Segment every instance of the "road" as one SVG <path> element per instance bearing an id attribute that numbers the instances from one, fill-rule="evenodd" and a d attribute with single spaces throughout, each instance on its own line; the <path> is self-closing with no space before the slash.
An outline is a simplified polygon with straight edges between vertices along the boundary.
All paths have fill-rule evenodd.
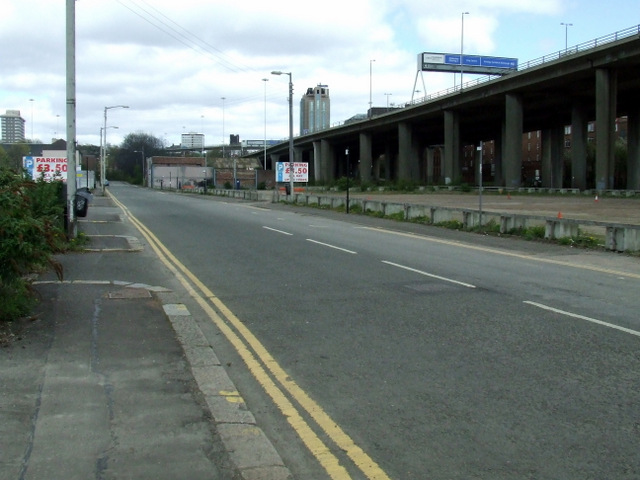
<path id="1" fill-rule="evenodd" d="M 148 243 L 167 247 L 161 252 L 199 293 L 186 300 L 246 403 L 297 479 L 390 479 L 640 478 L 640 261 L 636 258 L 463 233 L 337 213 L 173 194 L 113 184 L 110 192 L 145 232 Z"/>

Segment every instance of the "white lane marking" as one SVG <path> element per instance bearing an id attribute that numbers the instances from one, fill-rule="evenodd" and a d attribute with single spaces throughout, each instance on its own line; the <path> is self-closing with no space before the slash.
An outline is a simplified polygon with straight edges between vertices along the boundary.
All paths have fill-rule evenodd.
<path id="1" fill-rule="evenodd" d="M 567 316 L 578 319 L 584 320 L 592 323 L 622 331 L 636 336 L 640 336 L 640 332 L 613 324 L 585 316 L 565 311 L 558 309 L 542 304 L 530 301 L 524 301 L 523 303 L 534 306 L 538 308 L 542 309 Z"/>
<path id="2" fill-rule="evenodd" d="M 416 273 L 436 279 L 470 288 L 476 288 L 476 286 L 471 284 L 440 276 L 419 270 L 406 266 L 383 260 L 382 263 L 397 267 L 402 269 Z"/>
<path id="3" fill-rule="evenodd" d="M 293 234 L 291 233 L 280 230 L 279 230 L 265 226 L 263 226 L 263 228 L 268 230 L 286 235 L 293 236 Z"/>
<path id="4" fill-rule="evenodd" d="M 540 263 L 546 263 L 608 274 L 617 275 L 624 279 L 631 278 L 640 279 L 640 274 L 620 271 L 606 268 L 602 268 L 594 265 L 586 265 L 548 258 L 543 258 L 537 257 L 533 254 L 510 252 L 493 248 L 467 244 L 459 241 L 447 240 L 431 237 L 426 235 L 407 232 L 401 232 L 392 230 L 388 230 L 380 227 L 355 227 L 362 229 L 375 231 L 383 233 L 407 237 L 415 239 L 457 247 L 472 250 L 486 252 L 498 255 L 517 258 Z"/>
<path id="5" fill-rule="evenodd" d="M 329 244 L 313 240 L 314 239 L 306 239 L 307 241 L 324 246 L 338 250 L 348 253 L 353 254 L 357 254 L 357 252 L 349 250 L 339 247 Z"/>

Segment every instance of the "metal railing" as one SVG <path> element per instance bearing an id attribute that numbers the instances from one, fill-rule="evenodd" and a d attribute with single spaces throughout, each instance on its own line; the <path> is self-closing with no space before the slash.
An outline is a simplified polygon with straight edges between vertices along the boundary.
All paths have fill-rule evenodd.
<path id="1" fill-rule="evenodd" d="M 559 60 L 569 55 L 589 50 L 636 35 L 640 35 L 640 25 L 629 28 L 576 45 L 526 62 L 518 65 L 518 72 L 542 65 L 550 62 Z M 403 108 L 410 107 L 425 103 L 445 96 L 454 94 L 466 89 L 480 85 L 503 77 L 501 76 L 491 75 L 487 75 L 465 82 L 462 86 L 458 85 L 406 102 Z M 343 121 L 332 124 L 330 128 L 344 126 L 346 121 Z M 375 117 L 378 117 L 393 113 L 399 109 L 396 106 L 390 113 L 384 113 Z M 356 123 L 369 121 L 368 119 L 350 121 L 349 123 Z"/>
<path id="2" fill-rule="evenodd" d="M 636 35 L 640 35 L 640 24 L 614 33 L 585 42 L 579 44 L 526 62 L 518 65 L 518 72 L 542 65 L 551 62 L 556 61 L 573 54 L 589 50 Z M 488 75 L 466 82 L 462 86 L 458 85 L 442 91 L 437 92 L 409 102 L 405 106 L 415 105 L 458 92 L 496 79 L 496 75 Z"/>

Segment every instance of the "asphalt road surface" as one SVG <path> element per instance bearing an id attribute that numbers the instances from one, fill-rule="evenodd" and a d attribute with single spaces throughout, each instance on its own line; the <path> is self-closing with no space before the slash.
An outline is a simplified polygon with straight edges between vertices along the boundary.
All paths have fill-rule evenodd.
<path id="1" fill-rule="evenodd" d="M 640 259 L 633 257 L 477 235 L 317 210 L 168 193 L 112 184 L 111 192 L 152 238 L 167 248 L 163 253 L 183 265 L 183 275 L 200 284 L 201 295 L 242 341 L 234 342 L 192 298 L 186 301 L 248 406 L 297 479 L 355 478 L 428 479 L 640 479 Z M 247 358 L 257 358 L 258 369 Z"/>

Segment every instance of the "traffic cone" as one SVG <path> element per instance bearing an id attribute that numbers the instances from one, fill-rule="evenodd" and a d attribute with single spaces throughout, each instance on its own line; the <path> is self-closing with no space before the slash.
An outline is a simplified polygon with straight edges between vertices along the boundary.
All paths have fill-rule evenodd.
<path id="1" fill-rule="evenodd" d="M 509 201 L 511 198 L 511 196 L 509 192 L 507 197 Z"/>
<path id="2" fill-rule="evenodd" d="M 557 215 L 557 217 L 558 219 L 562 219 L 563 217 L 562 213 L 559 211 Z"/>
<path id="3" fill-rule="evenodd" d="M 598 196 L 597 194 L 595 197 L 595 202 L 598 202 L 599 201 Z"/>

